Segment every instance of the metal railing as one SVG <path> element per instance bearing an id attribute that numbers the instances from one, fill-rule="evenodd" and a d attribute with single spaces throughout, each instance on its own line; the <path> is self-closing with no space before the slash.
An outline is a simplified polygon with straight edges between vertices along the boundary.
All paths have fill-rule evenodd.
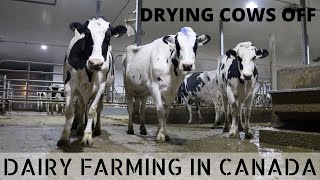
<path id="1" fill-rule="evenodd" d="M 64 103 L 64 98 L 62 97 L 57 98 L 49 97 L 44 99 L 40 97 L 36 94 L 40 92 L 47 93 L 65 93 L 62 91 L 46 90 L 54 84 L 62 86 L 63 82 L 61 81 L 54 81 L 46 79 L 41 80 L 32 78 L 31 74 L 54 75 L 62 75 L 62 73 L 53 72 L 37 71 L 32 71 L 31 66 L 35 64 L 40 65 L 62 66 L 62 64 L 48 63 L 32 62 L 26 61 L 6 60 L 4 61 L 0 61 L 0 65 L 5 62 L 23 63 L 28 65 L 25 70 L 0 69 L 0 108 L 8 110 L 12 109 L 16 103 L 20 103 L 19 104 L 23 103 L 24 105 L 29 104 L 30 106 L 44 102 L 45 103 Z M 257 83 L 256 94 L 253 104 L 254 107 L 270 108 L 272 103 L 271 96 L 269 92 L 271 88 L 271 84 L 269 80 L 264 80 Z M 117 85 L 113 84 L 110 89 L 109 94 L 106 93 L 104 101 L 105 104 L 114 105 L 126 105 L 125 91 L 123 85 Z M 9 78 L 3 73 L 18 73 L 26 75 L 26 79 Z M 147 101 L 147 105 L 154 105 L 153 100 L 150 96 Z M 184 105 L 178 102 L 179 101 L 174 101 L 173 106 L 181 106 Z M 114 59 L 121 57 L 121 55 L 117 55 Z M 117 92 L 116 88 L 117 89 L 121 89 L 122 92 Z M 34 107 L 29 109 L 36 109 Z M 206 106 L 204 103 L 202 106 Z"/>
<path id="2" fill-rule="evenodd" d="M 262 81 L 258 81 L 257 84 L 258 87 L 257 87 L 255 96 L 252 107 L 253 106 L 254 107 L 271 108 L 272 106 L 272 100 L 270 92 L 271 90 L 271 84 L 270 80 L 264 80 Z"/>

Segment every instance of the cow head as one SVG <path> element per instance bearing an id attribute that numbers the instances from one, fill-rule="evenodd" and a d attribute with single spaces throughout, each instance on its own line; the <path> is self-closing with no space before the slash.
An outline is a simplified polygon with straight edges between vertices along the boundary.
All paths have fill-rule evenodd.
<path id="1" fill-rule="evenodd" d="M 177 34 L 173 36 L 166 36 L 163 38 L 163 42 L 167 44 L 174 44 L 175 46 L 176 59 L 178 62 L 178 68 L 181 70 L 186 71 L 190 71 L 195 69 L 195 59 L 196 53 L 198 46 L 201 46 L 207 43 L 211 40 L 210 36 L 206 35 L 202 35 L 198 36 L 197 35 L 193 30 L 192 28 L 188 27 L 183 27 Z"/>
<path id="2" fill-rule="evenodd" d="M 76 22 L 70 24 L 70 28 L 71 30 L 80 34 L 84 34 L 84 38 L 82 40 L 81 50 L 78 51 L 81 55 L 85 56 L 87 70 L 88 69 L 92 71 L 97 71 L 103 69 L 109 69 L 109 61 L 107 61 L 107 54 L 110 49 L 110 40 L 111 36 L 117 37 L 121 37 L 127 31 L 126 27 L 120 25 L 113 28 L 110 23 L 106 21 L 103 17 L 95 17 L 90 19 L 84 24 Z"/>
<path id="3" fill-rule="evenodd" d="M 240 78 L 243 80 L 251 80 L 254 74 L 255 68 L 255 59 L 258 58 L 264 58 L 268 56 L 269 54 L 268 50 L 262 49 L 257 49 L 257 48 L 253 46 L 251 42 L 242 42 L 237 45 L 233 50 L 229 50 L 226 54 L 228 57 L 232 56 L 237 59 L 239 66 L 238 66 L 240 74 Z"/>

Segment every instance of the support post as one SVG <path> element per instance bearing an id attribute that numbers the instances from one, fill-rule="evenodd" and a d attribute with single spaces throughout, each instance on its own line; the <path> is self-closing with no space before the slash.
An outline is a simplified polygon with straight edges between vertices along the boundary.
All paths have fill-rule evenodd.
<path id="1" fill-rule="evenodd" d="M 27 76 L 26 86 L 26 90 L 25 93 L 26 91 L 25 99 L 28 100 L 29 87 L 30 73 L 31 65 L 32 64 L 28 63 Z"/>
<path id="2" fill-rule="evenodd" d="M 307 64 L 306 65 L 310 64 L 310 57 L 309 46 L 308 37 L 307 22 L 307 18 L 306 14 L 308 14 L 306 13 L 305 14 L 302 18 L 301 24 L 302 32 L 302 56 L 303 64 Z M 305 13 L 306 11 L 307 12 L 306 4 L 305 0 L 300 0 L 300 3 L 301 7 L 305 9 Z"/>
<path id="3" fill-rule="evenodd" d="M 135 30 L 136 28 L 135 39 L 135 44 L 138 46 L 142 45 L 141 44 L 142 27 L 141 14 L 142 4 L 142 0 L 136 0 L 136 25 Z"/>
<path id="4" fill-rule="evenodd" d="M 3 78 L 3 85 L 2 98 L 3 98 L 2 103 L 2 108 L 4 112 L 5 110 L 5 105 L 6 99 L 5 101 L 6 97 L 6 88 L 7 90 L 6 83 L 6 75 L 4 75 Z"/>
<path id="5" fill-rule="evenodd" d="M 271 85 L 271 89 L 273 90 L 277 90 L 277 75 L 276 58 L 276 52 L 275 35 L 273 34 L 271 34 L 269 38 L 269 43 L 270 59 L 270 73 Z"/>
<path id="6" fill-rule="evenodd" d="M 115 97 L 114 92 L 115 94 L 115 79 L 112 84 L 112 98 L 111 102 L 114 103 L 114 99 Z"/>
<path id="7" fill-rule="evenodd" d="M 101 7 L 101 0 L 97 0 L 96 3 L 96 15 L 97 17 L 101 15 L 100 13 Z"/>
<path id="8" fill-rule="evenodd" d="M 219 25 L 220 39 L 220 54 L 221 56 L 224 55 L 224 34 L 223 25 L 223 21 L 221 20 L 219 21 Z"/>

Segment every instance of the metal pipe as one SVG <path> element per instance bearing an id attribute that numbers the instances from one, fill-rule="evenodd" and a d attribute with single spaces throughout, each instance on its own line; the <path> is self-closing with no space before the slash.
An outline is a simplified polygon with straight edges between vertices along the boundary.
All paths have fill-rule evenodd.
<path id="1" fill-rule="evenodd" d="M 271 86 L 272 90 L 277 90 L 277 74 L 276 51 L 276 41 L 274 33 L 269 36 L 269 43 L 270 59 L 270 72 Z"/>
<path id="2" fill-rule="evenodd" d="M 61 73 L 49 72 L 35 71 L 31 71 L 28 73 L 39 74 L 47 74 L 60 75 L 64 75 Z M 11 72 L 24 73 L 29 71 L 26 70 L 18 70 L 4 69 L 0 69 L 0 72 Z"/>
<path id="3" fill-rule="evenodd" d="M 29 82 L 42 83 L 51 83 L 60 84 L 64 84 L 64 82 L 58 81 L 54 81 L 40 80 L 29 80 Z M 25 82 L 28 80 L 24 79 L 7 79 L 7 81 L 12 81 L 21 82 Z"/>
<path id="4" fill-rule="evenodd" d="M 63 100 L 57 100 L 43 99 L 30 99 L 26 100 L 23 98 L 19 99 L 21 98 L 4 98 L 4 100 L 20 101 L 27 102 L 32 101 L 30 102 L 35 101 L 46 101 L 46 103 L 63 102 L 65 101 Z"/>
<path id="5" fill-rule="evenodd" d="M 135 39 L 135 44 L 138 46 L 142 45 L 141 44 L 142 27 L 141 17 L 142 1 L 143 0 L 136 0 L 136 25 L 135 30 L 136 28 Z"/>
<path id="6" fill-rule="evenodd" d="M 30 73 L 31 65 L 29 62 L 28 67 L 27 72 L 28 70 L 27 74 L 26 89 L 26 100 L 28 100 L 29 87 Z"/>
<path id="7" fill-rule="evenodd" d="M 5 98 L 6 93 L 5 95 L 6 91 L 4 89 L 2 93 L 3 94 L 2 97 L 3 98 L 2 105 L 2 109 L 5 110 L 5 100 L 6 96 Z M 3 87 L 6 88 L 6 75 L 4 75 L 3 78 Z"/>
<path id="8" fill-rule="evenodd" d="M 100 15 L 101 7 L 101 0 L 97 0 L 96 3 L 96 15 L 98 18 L 101 14 Z"/>
<path id="9" fill-rule="evenodd" d="M 52 3 L 48 2 L 44 2 L 32 0 L 12 0 L 15 1 L 19 1 L 28 3 L 41 4 L 46 5 L 50 5 L 55 6 L 57 2 L 57 0 L 53 0 L 55 1 Z"/>
<path id="10" fill-rule="evenodd" d="M 30 92 L 45 92 L 58 93 L 62 93 L 65 91 L 58 91 L 44 90 L 34 90 L 31 89 L 27 91 Z M 17 92 L 24 92 L 27 90 L 21 89 L 15 89 L 9 88 L 5 88 L 1 90 L 11 90 Z"/>
<path id="11" fill-rule="evenodd" d="M 46 65 L 61 66 L 63 66 L 63 64 L 49 63 L 37 62 L 27 61 L 13 60 L 1 60 L 0 63 L 1 64 L 5 62 L 9 62 L 20 63 L 26 63 L 30 64 L 28 63 L 33 64 Z"/>
<path id="12" fill-rule="evenodd" d="M 310 64 L 310 56 L 309 45 L 308 38 L 307 21 L 307 11 L 306 4 L 305 0 L 300 0 L 300 4 L 303 9 L 304 7 L 305 13 L 305 14 L 302 18 L 301 24 L 302 30 L 302 56 L 303 64 Z"/>
<path id="13" fill-rule="evenodd" d="M 221 56 L 224 55 L 224 36 L 223 21 L 221 20 L 219 21 L 219 25 L 220 39 L 220 54 Z"/>

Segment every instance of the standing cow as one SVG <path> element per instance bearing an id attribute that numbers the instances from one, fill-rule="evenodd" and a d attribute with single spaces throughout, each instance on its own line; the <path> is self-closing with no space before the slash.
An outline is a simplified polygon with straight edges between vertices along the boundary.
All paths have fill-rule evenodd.
<path id="1" fill-rule="evenodd" d="M 37 102 L 37 111 L 40 112 L 44 111 L 44 109 L 47 109 L 47 105 L 46 101 L 43 100 L 47 100 L 47 93 L 45 92 L 38 91 L 40 92 L 36 92 L 37 98 L 37 100 L 40 100 L 38 101 Z"/>
<path id="2" fill-rule="evenodd" d="M 53 102 L 56 101 L 63 100 L 65 96 L 64 95 L 64 87 L 61 85 L 55 84 L 57 85 L 53 85 L 47 88 L 48 91 L 51 91 L 49 92 L 47 92 L 46 95 L 47 100 L 49 100 L 46 104 L 46 109 L 48 114 L 53 114 L 53 111 L 56 110 L 58 114 L 59 113 L 63 114 L 63 112 L 62 108 L 64 107 L 64 103 L 60 102 Z"/>
<path id="3" fill-rule="evenodd" d="M 223 57 L 218 65 L 217 71 L 219 87 L 222 93 L 223 99 L 224 108 L 227 113 L 225 117 L 225 122 L 224 131 L 229 131 L 229 119 L 228 117 L 232 116 L 232 122 L 230 130 L 230 137 L 234 137 L 238 136 L 237 119 L 239 121 L 244 130 L 246 138 L 251 138 L 253 135 L 251 128 L 250 130 L 249 121 L 250 115 L 252 102 L 254 98 L 254 94 L 255 84 L 257 80 L 258 76 L 258 72 L 255 63 L 255 58 L 263 58 L 268 56 L 268 51 L 263 49 L 258 49 L 253 46 L 251 42 L 243 42 L 238 44 L 235 48 L 227 51 L 225 56 Z M 242 121 L 244 115 L 244 126 Z"/>
<path id="4" fill-rule="evenodd" d="M 156 107 L 159 126 L 156 138 L 158 142 L 170 141 L 166 131 L 166 120 L 169 114 L 171 105 L 175 97 L 180 84 L 187 72 L 195 69 L 195 59 L 197 48 L 209 42 L 211 38 L 207 35 L 198 36 L 191 27 L 184 27 L 175 35 L 169 35 L 158 39 L 149 44 L 139 47 L 132 45 L 127 47 L 123 62 L 124 84 L 126 92 L 128 114 L 129 114 L 128 134 L 134 134 L 132 121 L 133 103 L 133 97 L 140 105 L 140 113 L 141 117 L 140 122 L 140 134 L 145 135 L 147 134 L 144 124 L 145 120 L 145 105 L 148 96 L 152 96 Z"/>
<path id="5" fill-rule="evenodd" d="M 183 99 L 187 107 L 189 114 L 189 119 L 188 124 L 192 123 L 193 118 L 192 117 L 192 104 L 195 103 L 197 112 L 198 114 L 200 123 L 202 123 L 202 118 L 200 110 L 200 103 L 204 103 L 208 105 L 214 106 L 215 110 L 215 116 L 214 125 L 219 121 L 220 121 L 223 116 L 223 111 L 222 97 L 221 93 L 218 89 L 218 85 L 216 83 L 218 80 L 216 71 L 206 71 L 204 72 L 198 72 L 187 75 L 184 79 L 180 86 L 178 93 L 178 97 Z"/>
<path id="6" fill-rule="evenodd" d="M 102 103 L 104 91 L 112 72 L 112 59 L 110 41 L 111 36 L 119 37 L 126 33 L 126 28 L 123 26 L 118 26 L 114 27 L 102 17 L 96 17 L 89 19 L 84 25 L 76 22 L 70 24 L 70 28 L 76 33 L 69 45 L 64 65 L 65 100 L 65 113 L 66 121 L 62 135 L 57 144 L 59 146 L 68 146 L 70 142 L 70 130 L 74 115 L 74 99 L 77 99 L 79 118 L 79 125 L 83 124 L 83 120 L 85 113 L 88 115 L 88 121 L 85 128 L 82 140 L 82 144 L 89 145 L 93 145 L 92 136 L 92 124 L 94 124 L 94 134 L 100 135 L 100 128 L 97 124 L 97 115 L 100 114 L 98 106 L 102 109 Z"/>

